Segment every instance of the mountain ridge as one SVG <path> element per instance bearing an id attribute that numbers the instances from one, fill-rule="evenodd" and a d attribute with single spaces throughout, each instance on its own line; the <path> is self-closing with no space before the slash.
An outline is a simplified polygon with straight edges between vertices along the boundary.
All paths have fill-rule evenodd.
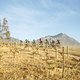
<path id="1" fill-rule="evenodd" d="M 64 33 L 59 33 L 59 34 L 52 36 L 49 35 L 44 37 L 41 37 L 41 39 L 43 42 L 46 38 L 50 43 L 52 40 L 57 41 L 55 40 L 60 40 L 61 44 L 61 45 L 65 46 L 69 46 L 67 45 L 72 46 L 80 46 L 80 42 L 79 42 L 75 39 L 71 37 Z"/>

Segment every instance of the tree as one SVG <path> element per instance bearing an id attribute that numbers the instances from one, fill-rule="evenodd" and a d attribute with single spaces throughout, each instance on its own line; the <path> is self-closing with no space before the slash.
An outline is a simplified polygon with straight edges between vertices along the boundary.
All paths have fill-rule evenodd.
<path id="1" fill-rule="evenodd" d="M 56 44 L 60 44 L 60 39 L 59 41 L 58 39 Z"/>
<path id="2" fill-rule="evenodd" d="M 55 42 L 56 41 L 52 40 L 51 45 L 51 47 L 54 47 L 55 46 Z"/>
<path id="3" fill-rule="evenodd" d="M 59 39 L 58 41 L 57 39 L 56 46 L 59 48 L 61 48 L 61 45 L 59 44 L 61 44 Z"/>
<path id="4" fill-rule="evenodd" d="M 49 46 L 49 42 L 46 38 L 45 40 L 44 44 L 45 42 L 45 47 L 48 47 Z"/>
<path id="5" fill-rule="evenodd" d="M 7 18 L 3 18 L 2 31 L 2 38 L 10 38 L 10 33 L 8 23 L 9 22 L 5 19 Z"/>
<path id="6" fill-rule="evenodd" d="M 6 34 L 6 38 L 9 39 L 10 37 L 10 31 L 7 31 Z"/>
<path id="7" fill-rule="evenodd" d="M 28 46 L 30 42 L 30 41 L 26 39 L 25 42 L 25 47 L 29 47 Z"/>
<path id="8" fill-rule="evenodd" d="M 40 37 L 39 42 L 39 47 L 42 47 L 43 43 L 43 42 Z"/>
<path id="9" fill-rule="evenodd" d="M 20 47 L 22 45 L 23 41 L 21 39 L 20 42 Z"/>
<path id="10" fill-rule="evenodd" d="M 2 39 L 2 31 L 1 20 L 0 21 L 0 39 Z"/>
<path id="11" fill-rule="evenodd" d="M 36 46 L 36 41 L 34 39 L 32 42 L 33 47 L 34 46 Z"/>

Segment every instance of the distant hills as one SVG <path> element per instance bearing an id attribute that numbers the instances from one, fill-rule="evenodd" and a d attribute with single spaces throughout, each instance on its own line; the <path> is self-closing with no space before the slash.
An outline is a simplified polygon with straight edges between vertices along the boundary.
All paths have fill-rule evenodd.
<path id="1" fill-rule="evenodd" d="M 5 38 L 1 40 L 4 42 L 12 42 L 19 43 L 20 41 L 20 40 L 16 38 L 11 37 L 8 39 Z"/>
<path id="2" fill-rule="evenodd" d="M 41 40 L 44 41 L 45 41 L 46 38 L 49 42 L 53 40 L 56 41 L 56 40 L 60 40 L 61 44 L 61 45 L 65 46 L 69 45 L 70 46 L 80 46 L 80 43 L 78 41 L 71 37 L 63 33 L 59 33 L 59 34 L 53 36 L 49 36 L 41 37 Z"/>
<path id="3" fill-rule="evenodd" d="M 48 35 L 50 36 L 41 37 L 41 40 L 44 42 L 46 38 L 50 43 L 53 39 L 56 43 L 57 40 L 60 40 L 61 45 L 64 46 L 79 46 L 80 48 L 80 43 L 78 41 L 71 37 L 66 34 L 62 33 L 59 33 L 59 34 L 52 36 Z M 2 39 L 5 43 L 6 41 L 9 42 L 15 42 L 19 43 L 20 41 L 21 40 L 11 37 L 8 39 Z M 38 42 L 39 39 L 35 40 Z"/>

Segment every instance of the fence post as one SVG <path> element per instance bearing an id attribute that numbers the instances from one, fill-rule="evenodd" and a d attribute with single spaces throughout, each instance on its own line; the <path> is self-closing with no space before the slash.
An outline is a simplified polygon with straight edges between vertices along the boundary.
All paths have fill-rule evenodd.
<path id="1" fill-rule="evenodd" d="M 64 56 L 64 47 L 62 47 L 62 57 L 63 61 L 62 64 L 63 62 L 62 67 L 62 80 L 64 80 L 64 63 L 65 65 Z"/>
<path id="2" fill-rule="evenodd" d="M 68 59 L 69 57 L 69 50 L 68 49 L 69 49 L 67 45 L 67 57 Z"/>
<path id="3" fill-rule="evenodd" d="M 55 55 L 56 59 L 58 59 L 58 49 L 56 47 L 55 52 L 56 50 Z"/>

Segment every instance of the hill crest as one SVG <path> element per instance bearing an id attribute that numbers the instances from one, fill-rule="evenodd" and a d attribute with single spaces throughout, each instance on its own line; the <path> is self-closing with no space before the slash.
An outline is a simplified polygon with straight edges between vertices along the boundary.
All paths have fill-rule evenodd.
<path id="1" fill-rule="evenodd" d="M 65 46 L 69 45 L 70 46 L 80 46 L 80 43 L 78 41 L 64 33 L 59 33 L 59 34 L 52 36 L 49 35 L 44 37 L 41 37 L 41 38 L 43 42 L 46 38 L 50 43 L 52 40 L 57 41 L 55 40 L 60 40 L 61 44 L 61 45 Z"/>

